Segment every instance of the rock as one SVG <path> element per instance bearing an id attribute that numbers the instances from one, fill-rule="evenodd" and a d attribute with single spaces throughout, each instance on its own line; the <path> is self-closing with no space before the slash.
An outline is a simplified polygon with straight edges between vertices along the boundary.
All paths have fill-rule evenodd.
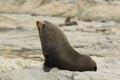
<path id="1" fill-rule="evenodd" d="M 114 76 L 110 74 L 112 73 L 114 74 L 114 71 L 112 71 L 108 70 L 108 73 L 104 72 L 105 71 L 101 72 L 102 71 L 94 72 L 72 72 L 63 70 L 62 72 L 61 70 L 55 71 L 51 71 L 48 73 L 44 73 L 46 72 L 41 71 L 41 68 L 33 68 L 29 69 L 25 69 L 17 70 L 1 74 L 0 75 L 0 80 L 94 80 L 92 79 L 97 80 L 114 80 L 112 79 L 117 80 L 119 80 L 120 78 L 120 76 L 119 75 L 115 75 Z"/>
<path id="2" fill-rule="evenodd" d="M 0 12 L 3 13 L 16 13 L 14 14 L 19 13 L 21 13 L 26 14 L 24 13 L 35 15 L 35 16 L 40 15 L 45 15 L 56 16 L 54 15 L 58 16 L 62 15 L 66 16 L 64 15 L 69 15 L 69 13 L 69 12 L 72 13 L 71 16 L 72 14 L 72 16 L 76 14 L 76 10 L 73 10 L 72 7 L 73 7 L 77 8 L 76 7 L 74 4 L 75 1 L 74 0 L 70 1 L 66 0 L 68 1 L 64 1 L 48 0 L 26 0 L 28 1 L 24 0 L 20 0 L 22 1 L 16 0 L 10 0 L 12 1 L 6 0 L 7 1 L 1 0 L 0 3 L 1 8 L 0 6 Z M 70 11 L 68 12 L 65 11 Z M 69 3 L 71 4 L 68 4 Z"/>
<path id="3" fill-rule="evenodd" d="M 7 14 L 11 13 L 18 14 L 16 13 L 21 14 L 21 13 L 24 14 L 31 14 L 33 16 L 43 15 L 50 16 L 64 16 L 64 17 L 69 16 L 76 17 L 77 15 L 78 19 L 86 21 L 103 21 L 101 22 L 111 21 L 111 20 L 113 21 L 120 22 L 120 1 L 116 0 L 107 0 L 109 1 L 101 0 L 19 0 L 21 1 L 17 0 L 0 0 L 0 13 L 7 13 Z"/>
<path id="4" fill-rule="evenodd" d="M 36 26 L 35 22 L 37 21 L 35 20 L 46 20 L 51 22 L 55 24 L 61 23 L 65 20 L 62 18 L 55 17 L 41 16 L 33 16 L 26 14 L 1 14 L 0 21 L 0 38 L 1 36 L 0 43 L 0 80 L 51 80 L 100 80 L 119 80 L 120 78 L 120 28 L 120 24 L 112 21 L 108 21 L 104 23 L 99 21 L 95 22 L 95 21 L 90 22 L 78 21 L 78 25 L 70 26 L 65 27 L 67 26 L 59 27 L 63 30 L 74 49 L 83 54 L 85 54 L 91 56 L 96 62 L 98 67 L 98 71 L 96 72 L 73 72 L 64 70 L 60 70 L 56 68 L 54 68 L 48 73 L 43 72 L 42 67 L 42 66 L 44 59 L 41 55 L 42 55 L 42 52 L 40 43 Z"/>
<path id="5" fill-rule="evenodd" d="M 78 15 L 79 19 L 82 20 L 89 21 L 87 20 L 98 21 L 100 20 L 105 22 L 106 21 L 113 21 L 120 22 L 120 14 L 119 16 L 120 12 L 119 9 L 120 11 L 120 4 L 114 4 L 114 1 L 111 1 L 110 5 L 109 2 L 107 2 L 100 0 L 79 0 L 78 6 L 80 7 L 76 8 L 79 10 Z M 120 3 L 119 1 L 116 2 Z"/>
<path id="6" fill-rule="evenodd" d="M 42 62 L 38 61 L 31 60 L 27 59 L 17 58 L 13 58 L 9 59 L 10 57 L 11 56 L 7 57 L 9 56 L 6 57 L 0 56 L 0 73 L 6 72 L 14 70 L 23 69 L 23 68 L 26 69 L 24 68 L 38 67 L 42 67 Z M 17 57 L 17 56 L 16 55 L 16 57 Z"/>

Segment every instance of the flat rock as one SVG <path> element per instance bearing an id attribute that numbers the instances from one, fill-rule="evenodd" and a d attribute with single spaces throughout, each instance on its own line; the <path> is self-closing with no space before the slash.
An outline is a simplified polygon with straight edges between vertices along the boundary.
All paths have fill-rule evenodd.
<path id="1" fill-rule="evenodd" d="M 33 68 L 31 69 L 27 69 L 17 70 L 6 73 L 0 74 L 0 80 L 119 80 L 120 78 L 120 76 L 118 75 L 112 75 L 108 73 L 104 72 L 98 72 L 100 71 L 96 72 L 77 72 L 63 71 L 57 70 L 59 71 L 54 71 L 54 70 L 48 73 L 46 73 L 40 70 L 42 69 L 38 68 Z M 110 73 L 114 73 L 114 71 L 109 71 Z"/>

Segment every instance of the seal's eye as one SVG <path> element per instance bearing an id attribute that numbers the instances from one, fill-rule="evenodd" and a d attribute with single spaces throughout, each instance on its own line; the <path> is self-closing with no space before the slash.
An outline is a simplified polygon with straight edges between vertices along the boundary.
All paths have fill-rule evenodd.
<path id="1" fill-rule="evenodd" d="M 45 27 L 46 25 L 44 22 L 42 26 Z"/>

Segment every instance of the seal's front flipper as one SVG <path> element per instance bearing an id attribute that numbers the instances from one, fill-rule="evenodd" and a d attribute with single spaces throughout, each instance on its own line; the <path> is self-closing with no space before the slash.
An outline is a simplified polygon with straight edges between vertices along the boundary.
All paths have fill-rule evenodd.
<path id="1" fill-rule="evenodd" d="M 45 72 L 49 72 L 52 68 L 48 67 L 44 65 L 43 64 L 43 69 Z"/>

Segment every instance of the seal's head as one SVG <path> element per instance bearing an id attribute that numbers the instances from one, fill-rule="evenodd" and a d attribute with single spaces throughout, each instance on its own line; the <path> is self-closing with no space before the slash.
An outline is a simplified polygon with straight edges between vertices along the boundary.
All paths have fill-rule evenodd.
<path id="1" fill-rule="evenodd" d="M 46 47 L 45 48 L 45 49 L 49 49 L 54 48 L 55 50 L 57 46 L 57 49 L 59 46 L 60 48 L 62 44 L 63 45 L 68 46 L 64 44 L 68 43 L 68 41 L 66 37 L 62 31 L 55 25 L 47 21 L 43 21 L 43 22 L 38 21 L 36 22 L 39 33 L 40 39 L 41 40 L 42 48 Z M 62 49 L 61 47 L 60 49 Z"/>
<path id="2" fill-rule="evenodd" d="M 68 16 L 65 21 L 65 23 L 70 22 L 71 21 L 71 17 L 69 16 Z"/>

